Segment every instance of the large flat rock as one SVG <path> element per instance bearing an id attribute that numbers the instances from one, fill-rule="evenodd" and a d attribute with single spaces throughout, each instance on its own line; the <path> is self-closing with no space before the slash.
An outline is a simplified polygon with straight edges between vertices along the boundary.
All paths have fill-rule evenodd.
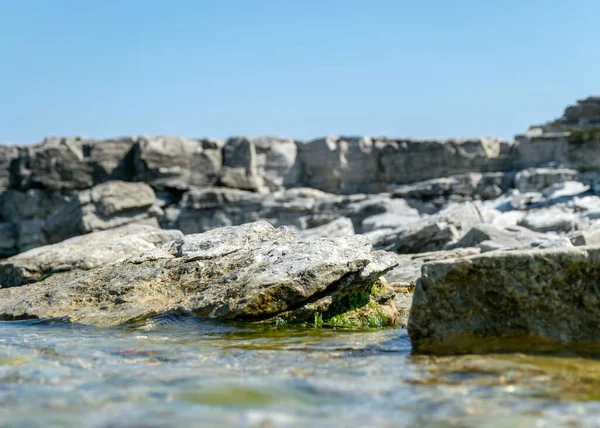
<path id="1" fill-rule="evenodd" d="M 459 259 L 434 262 L 424 265 L 421 278 L 416 287 L 408 328 L 414 349 L 421 352 L 449 353 L 519 350 L 539 350 L 549 347 L 575 346 L 584 347 L 600 344 L 600 289 L 597 284 L 600 273 L 600 247 L 577 247 L 492 253 Z"/>
<path id="2" fill-rule="evenodd" d="M 169 312 L 190 313 L 206 317 L 255 321 L 276 320 L 344 325 L 350 318 L 343 318 L 346 314 L 364 311 L 368 324 L 384 325 L 393 324 L 396 312 L 392 302 L 394 294 L 380 277 L 397 264 L 395 255 L 373 250 L 369 240 L 361 236 L 301 240 L 296 231 L 285 227 L 276 229 L 264 221 L 241 226 L 220 228 L 206 233 L 186 236 L 155 249 L 115 264 L 86 271 L 75 271 L 51 277 L 39 283 L 0 290 L 0 319 L 46 318 L 61 318 L 72 322 L 101 325 L 114 325 L 142 320 L 148 317 Z"/>
<path id="3" fill-rule="evenodd" d="M 12 257 L 0 263 L 0 287 L 11 287 L 39 281 L 45 277 L 56 273 L 80 269 L 86 270 L 115 263 L 183 236 L 179 230 L 163 230 L 147 225 L 131 224 L 109 230 L 96 232 L 71 238 L 59 243 L 35 248 Z"/>

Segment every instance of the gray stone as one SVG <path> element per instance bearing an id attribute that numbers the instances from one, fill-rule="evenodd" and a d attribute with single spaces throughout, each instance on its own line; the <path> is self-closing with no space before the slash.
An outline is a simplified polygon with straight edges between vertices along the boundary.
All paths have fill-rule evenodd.
<path id="1" fill-rule="evenodd" d="M 563 115 L 558 121 L 561 125 L 573 125 L 584 126 L 596 124 L 600 125 L 600 97 L 596 97 L 592 96 L 581 100 L 578 100 L 575 105 L 567 106 Z"/>
<path id="2" fill-rule="evenodd" d="M 92 172 L 94 184 L 117 180 L 124 181 L 131 181 L 135 178 L 134 157 L 134 148 L 138 141 L 138 137 L 124 137 L 113 139 L 96 141 L 90 145 L 89 159 L 92 166 Z"/>
<path id="3" fill-rule="evenodd" d="M 403 254 L 397 255 L 398 265 L 392 270 L 385 274 L 386 280 L 393 286 L 409 287 L 414 286 L 421 275 L 422 266 L 427 263 L 442 260 L 446 260 L 460 258 L 480 254 L 482 249 L 476 248 L 457 248 L 452 250 L 446 250 L 415 254 Z"/>
<path id="4" fill-rule="evenodd" d="M 474 204 L 469 202 L 465 203 L 453 205 L 441 211 L 436 215 L 408 225 L 396 230 L 396 236 L 392 243 L 381 247 L 384 249 L 402 254 L 419 253 L 439 250 L 443 249 L 445 245 L 459 239 L 473 226 L 482 222 L 482 218 L 480 213 Z"/>
<path id="5" fill-rule="evenodd" d="M 513 194 L 510 201 L 510 205 L 512 209 L 519 210 L 525 210 L 537 205 L 546 202 L 543 196 L 540 192 L 528 192 L 523 194 L 519 193 Z"/>
<path id="6" fill-rule="evenodd" d="M 392 293 L 378 291 L 386 285 L 377 279 L 396 264 L 394 255 L 373 251 L 368 239 L 358 235 L 342 238 L 300 240 L 296 232 L 287 228 L 276 229 L 263 221 L 241 226 L 217 229 L 203 234 L 187 236 L 140 255 L 115 264 L 86 271 L 74 271 L 51 277 L 39 283 L 0 290 L 0 319 L 59 318 L 72 322 L 100 325 L 115 325 L 130 322 L 138 322 L 152 316 L 169 313 L 192 313 L 207 317 L 253 321 L 270 320 L 329 323 L 340 326 L 339 314 L 360 320 L 360 313 L 366 313 L 369 326 L 375 314 L 379 314 L 377 325 L 393 325 L 396 314 Z M 361 306 L 357 306 L 353 295 L 360 296 Z M 377 309 L 371 309 L 370 300 Z"/>
<path id="7" fill-rule="evenodd" d="M 101 230 L 105 230 L 131 223 L 142 223 L 154 225 L 158 225 L 156 218 L 163 214 L 161 209 L 154 205 L 155 197 L 153 190 L 147 184 L 113 181 L 100 184 L 89 190 L 81 191 L 68 203 L 49 216 L 45 221 L 43 227 L 48 243 L 55 243 L 71 237 Z"/>
<path id="8" fill-rule="evenodd" d="M 18 163 L 20 153 L 18 148 L 14 146 L 0 146 L 0 191 L 8 189 L 16 178 L 13 175 L 14 164 Z"/>
<path id="9" fill-rule="evenodd" d="M 29 250 L 0 262 L 0 287 L 7 287 L 19 286 L 27 283 L 36 282 L 54 273 L 80 269 L 86 270 L 114 263 L 152 249 L 165 243 L 183 237 L 182 233 L 175 230 L 163 230 L 148 226 L 133 224 L 110 230 L 97 232 L 82 236 L 71 238 L 56 244 L 43 246 Z"/>
<path id="10" fill-rule="evenodd" d="M 346 217 L 341 217 L 333 221 L 324 225 L 309 229 L 301 230 L 300 235 L 303 239 L 310 238 L 325 237 L 329 238 L 351 236 L 355 233 L 352 221 Z"/>
<path id="11" fill-rule="evenodd" d="M 579 231 L 573 234 L 570 238 L 572 244 L 576 246 L 600 246 L 600 228 L 594 228 L 590 230 Z"/>
<path id="12" fill-rule="evenodd" d="M 544 133 L 540 135 L 519 135 L 515 137 L 517 141 L 517 155 L 514 161 L 513 167 L 520 168 L 542 167 L 554 164 L 563 165 L 567 165 L 567 159 L 568 143 L 567 141 L 568 133 L 561 132 L 559 133 Z"/>
<path id="13" fill-rule="evenodd" d="M 262 137 L 234 137 L 229 139 L 223 148 L 223 169 L 221 177 L 221 183 L 228 187 L 264 193 L 298 185 L 301 169 L 296 159 L 297 155 L 296 143 L 291 139 L 284 139 L 272 136 Z"/>
<path id="14" fill-rule="evenodd" d="M 378 151 L 373 140 L 368 137 L 351 137 L 327 136 L 327 137 L 307 142 L 298 142 L 298 153 L 303 169 L 303 185 L 333 193 L 349 194 L 356 193 L 376 193 L 382 189 L 379 177 Z"/>
<path id="15" fill-rule="evenodd" d="M 345 208 L 341 208 L 344 214 L 351 218 L 356 225 L 359 232 L 363 233 L 382 228 L 396 227 L 400 225 L 420 219 L 418 210 L 410 207 L 404 199 L 392 198 L 387 194 L 380 194 L 366 197 L 362 200 L 354 202 L 349 202 Z"/>
<path id="16" fill-rule="evenodd" d="M 577 170 L 562 168 L 531 168 L 518 172 L 515 177 L 515 186 L 521 193 L 541 191 L 551 185 L 574 179 L 577 174 Z"/>
<path id="17" fill-rule="evenodd" d="M 65 138 L 55 137 L 45 138 L 42 144 L 29 148 L 24 161 L 29 175 L 28 180 L 34 186 L 52 190 L 64 190 L 85 189 L 93 186 L 93 168 L 88 156 L 92 143 L 91 139 L 84 137 L 69 137 Z"/>
<path id="18" fill-rule="evenodd" d="M 214 185 L 217 181 L 221 172 L 222 162 L 221 148 L 224 142 L 217 140 L 197 140 L 181 137 L 160 136 L 162 137 L 140 137 L 135 154 L 135 164 L 136 176 L 139 181 L 143 181 L 157 188 L 187 189 L 194 186 L 201 187 Z"/>
<path id="19" fill-rule="evenodd" d="M 491 138 L 478 139 L 424 140 L 400 139 L 383 139 L 377 143 L 381 166 L 381 181 L 388 183 L 397 183 L 402 184 L 474 172 L 505 171 L 513 168 L 513 143 Z"/>
<path id="20" fill-rule="evenodd" d="M 567 200 L 574 196 L 576 196 L 587 192 L 590 190 L 590 186 L 584 184 L 576 181 L 565 181 L 563 182 L 555 183 L 542 190 L 542 194 L 547 200 L 551 201 L 560 199 L 563 200 Z"/>
<path id="21" fill-rule="evenodd" d="M 371 232 L 382 229 L 395 229 L 403 227 L 409 224 L 421 221 L 421 217 L 417 215 L 404 215 L 392 212 L 385 213 L 368 217 L 362 221 L 362 232 L 365 233 Z"/>
<path id="22" fill-rule="evenodd" d="M 417 200 L 432 204 L 439 209 L 451 202 L 457 202 L 468 201 L 476 199 L 492 199 L 501 195 L 509 189 L 512 179 L 512 174 L 500 173 L 471 173 L 441 178 L 437 178 L 407 185 L 391 186 L 393 190 L 391 192 L 394 197 Z"/>
<path id="23" fill-rule="evenodd" d="M 566 211 L 558 207 L 549 207 L 530 211 L 519 223 L 519 225 L 538 232 L 569 232 L 577 229 L 580 222 L 580 219 L 578 215 L 574 213 Z"/>
<path id="24" fill-rule="evenodd" d="M 26 219 L 16 223 L 16 225 L 18 236 L 18 252 L 26 251 L 26 250 L 44 245 L 48 242 L 45 234 L 43 230 L 45 225 L 45 220 L 38 218 L 33 218 L 31 219 Z"/>
<path id="25" fill-rule="evenodd" d="M 17 223 L 26 219 L 37 218 L 43 219 L 64 206 L 72 199 L 72 195 L 51 191 L 47 191 L 40 189 L 30 189 L 25 192 L 11 189 L 2 194 L 2 217 L 7 220 Z"/>
<path id="26" fill-rule="evenodd" d="M 114 181 L 95 186 L 91 190 L 91 201 L 96 205 L 98 214 L 102 216 L 109 217 L 125 211 L 147 208 L 153 205 L 156 199 L 154 191 L 148 186 L 141 183 L 130 183 L 118 181 Z"/>
<path id="27" fill-rule="evenodd" d="M 168 221 L 164 226 L 181 230 L 184 234 L 200 233 L 220 227 L 239 225 L 247 223 L 249 215 L 256 215 L 261 207 L 262 196 L 252 192 L 235 189 L 223 188 L 207 188 L 203 189 L 192 189 L 184 194 L 175 211 L 171 208 Z"/>
<path id="28" fill-rule="evenodd" d="M 430 263 L 423 267 L 422 276 L 416 287 L 408 327 L 413 347 L 417 352 L 453 353 L 476 352 L 544 350 L 556 346 L 578 346 L 597 345 L 600 341 L 598 322 L 600 297 L 597 286 L 597 279 L 600 275 L 600 247 L 578 247 L 557 249 L 499 252 L 453 260 Z"/>
<path id="29" fill-rule="evenodd" d="M 0 222 L 0 256 L 2 257 L 11 256 L 17 252 L 17 242 L 18 232 L 14 223 L 10 222 Z"/>
<path id="30" fill-rule="evenodd" d="M 541 239 L 541 235 L 523 227 L 515 226 L 503 229 L 497 227 L 491 224 L 479 224 L 470 229 L 461 239 L 454 243 L 448 244 L 445 249 L 449 249 L 471 247 L 477 247 L 483 252 L 509 249 L 513 249 L 529 245 Z"/>

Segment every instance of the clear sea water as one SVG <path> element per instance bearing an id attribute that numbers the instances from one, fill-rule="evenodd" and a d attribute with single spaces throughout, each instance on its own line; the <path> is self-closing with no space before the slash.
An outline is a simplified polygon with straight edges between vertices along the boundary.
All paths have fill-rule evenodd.
<path id="1" fill-rule="evenodd" d="M 569 354 L 553 355 L 502 354 L 435 357 L 412 355 L 410 341 L 404 329 L 366 331 L 238 325 L 203 320 L 192 317 L 152 319 L 144 325 L 111 329 L 80 326 L 51 321 L 0 322 L 0 427 L 296 427 L 397 427 L 519 427 L 600 426 L 600 361 Z"/>

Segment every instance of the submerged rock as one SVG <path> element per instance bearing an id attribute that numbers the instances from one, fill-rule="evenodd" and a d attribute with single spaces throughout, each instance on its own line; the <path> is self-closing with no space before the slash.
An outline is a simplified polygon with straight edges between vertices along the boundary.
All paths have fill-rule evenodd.
<path id="1" fill-rule="evenodd" d="M 102 325 L 114 325 L 143 320 L 151 316 L 170 312 L 189 313 L 214 318 L 265 321 L 285 320 L 289 321 L 327 323 L 335 317 L 352 311 L 363 310 L 369 325 L 378 316 L 380 325 L 394 324 L 393 290 L 380 281 L 380 277 L 397 264 L 395 255 L 373 249 L 369 240 L 361 236 L 301 240 L 296 231 L 285 227 L 276 229 L 264 221 L 241 226 L 216 229 L 206 233 L 186 236 L 155 249 L 115 264 L 86 271 L 76 271 L 49 278 L 40 283 L 0 290 L 0 319 L 59 318 L 78 323 Z"/>
<path id="2" fill-rule="evenodd" d="M 578 247 L 492 253 L 460 259 L 434 262 L 425 265 L 415 291 L 408 327 L 414 349 L 421 352 L 449 353 L 543 349 L 547 347 L 599 345 L 600 341 L 598 322 L 600 314 L 600 293 L 597 284 L 600 273 L 600 247 Z"/>

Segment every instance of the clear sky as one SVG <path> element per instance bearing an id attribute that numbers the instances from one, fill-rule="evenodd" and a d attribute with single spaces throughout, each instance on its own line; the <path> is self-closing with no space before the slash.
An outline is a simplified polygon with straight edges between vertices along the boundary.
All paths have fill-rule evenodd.
<path id="1" fill-rule="evenodd" d="M 423 137 L 494 136 L 509 138 L 535 124 L 561 115 L 564 107 L 579 98 L 600 93 L 600 1 L 596 0 L 388 0 L 101 0 L 0 0 L 0 143 L 28 144 L 38 142 L 46 135 L 86 135 L 99 138 L 135 134 L 163 134 L 193 137 L 272 134 L 307 139 L 329 134 L 358 134 Z"/>

